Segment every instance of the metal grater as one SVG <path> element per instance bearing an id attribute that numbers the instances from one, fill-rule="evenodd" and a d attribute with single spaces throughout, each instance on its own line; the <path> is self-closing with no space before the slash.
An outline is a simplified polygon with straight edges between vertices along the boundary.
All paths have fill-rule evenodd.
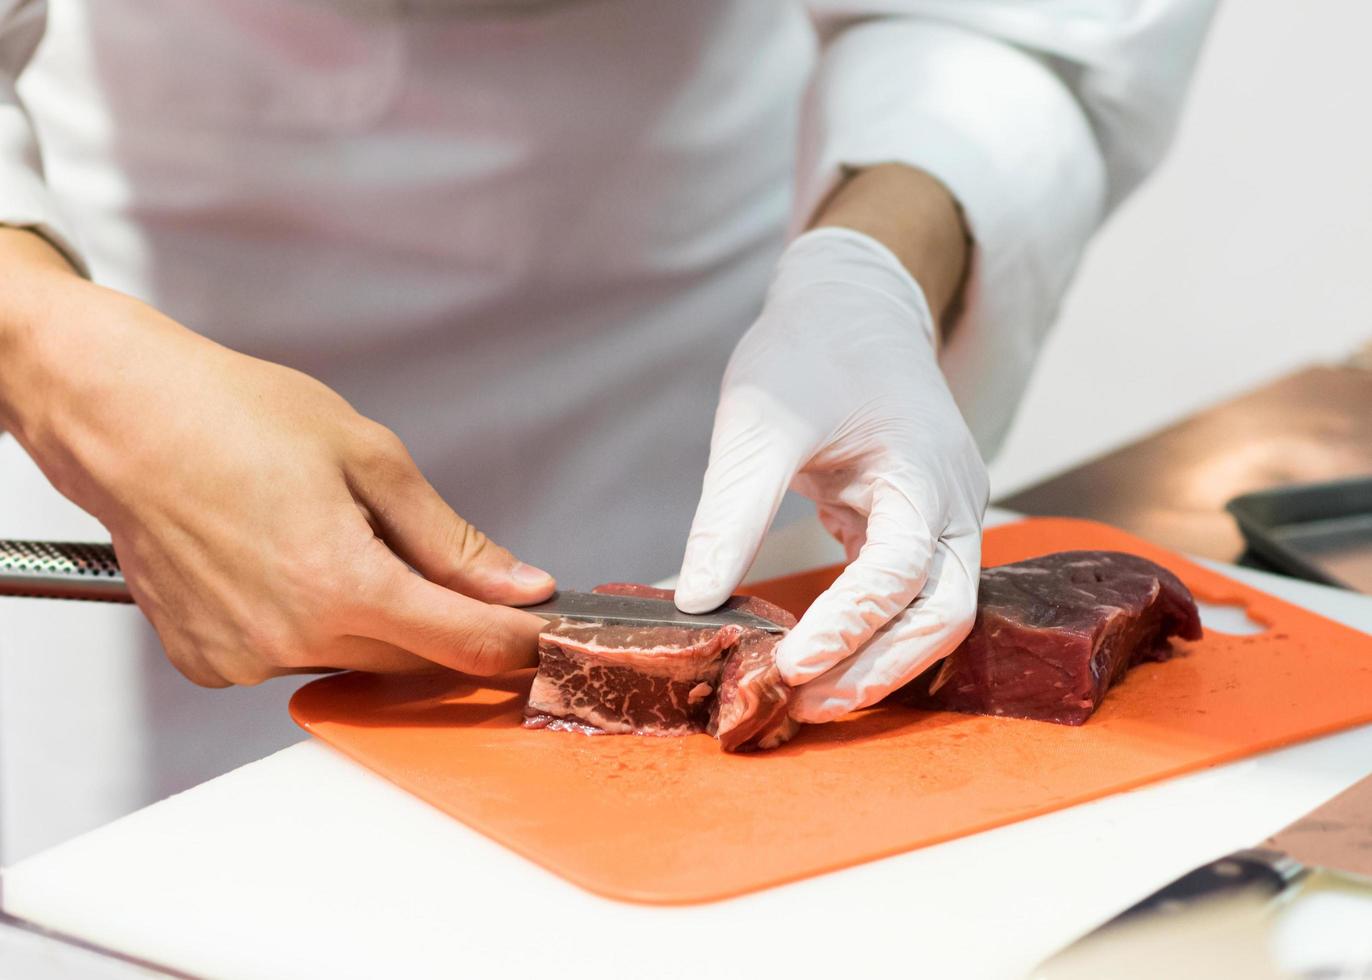
<path id="1" fill-rule="evenodd" d="M 128 603 L 133 601 L 121 572 L 113 547 L 108 544 L 0 540 L 0 595 L 89 600 Z"/>

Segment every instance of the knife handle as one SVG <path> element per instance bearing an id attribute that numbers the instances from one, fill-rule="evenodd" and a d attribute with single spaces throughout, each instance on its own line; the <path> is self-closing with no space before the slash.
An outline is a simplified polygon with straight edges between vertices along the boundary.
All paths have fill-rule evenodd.
<path id="1" fill-rule="evenodd" d="M 1304 866 L 1281 853 L 1255 848 L 1236 852 L 1194 870 L 1160 889 L 1118 915 L 1107 926 L 1148 915 L 1178 913 L 1215 898 L 1245 894 L 1265 899 L 1275 897 L 1304 872 Z"/>
<path id="2" fill-rule="evenodd" d="M 133 603 L 113 548 L 110 544 L 0 540 L 0 595 Z"/>

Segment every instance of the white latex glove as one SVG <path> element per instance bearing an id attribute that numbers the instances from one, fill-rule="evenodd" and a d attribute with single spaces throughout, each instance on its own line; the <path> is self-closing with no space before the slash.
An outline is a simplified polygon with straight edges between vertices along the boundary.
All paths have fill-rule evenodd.
<path id="1" fill-rule="evenodd" d="M 685 552 L 675 602 L 685 612 L 705 612 L 718 606 L 735 590 L 751 563 L 788 486 L 816 502 L 822 523 L 845 547 L 850 564 L 779 645 L 777 660 L 783 678 L 796 689 L 790 714 L 800 722 L 823 722 L 879 700 L 955 649 L 973 624 L 980 567 L 981 523 L 989 494 L 985 467 L 935 360 L 935 324 L 920 287 L 891 252 L 869 236 L 845 229 L 827 228 L 806 233 L 791 244 L 779 263 L 763 312 L 739 343 L 725 372 L 703 490 Z"/>

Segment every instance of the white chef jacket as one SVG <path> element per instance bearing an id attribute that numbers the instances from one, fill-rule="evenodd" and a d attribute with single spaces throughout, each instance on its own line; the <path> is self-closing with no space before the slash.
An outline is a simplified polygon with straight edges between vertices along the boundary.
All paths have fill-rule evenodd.
<path id="1" fill-rule="evenodd" d="M 610 578 L 652 580 L 674 570 L 698 493 L 719 378 L 733 343 L 755 315 L 788 229 L 800 229 L 846 167 L 896 160 L 929 170 L 957 195 L 977 244 L 965 305 L 941 357 L 953 391 L 985 453 L 1002 439 L 1040 344 L 1091 232 L 1156 161 L 1169 137 L 1213 0 L 835 0 L 807 5 L 781 0 L 506 0 L 0 0 L 0 222 L 37 228 L 98 280 L 143 298 L 192 328 L 234 348 L 307 371 L 401 435 L 425 473 L 457 510 L 511 549 L 575 586 Z M 30 731 L 0 730 L 5 826 L 54 827 L 38 800 L 65 801 L 79 826 L 198 780 L 286 736 L 279 685 L 260 692 L 203 693 L 173 679 L 138 618 L 112 619 L 98 643 L 145 682 L 120 736 L 103 738 L 102 791 L 73 804 L 73 771 L 101 732 L 66 732 L 70 758 L 56 768 L 33 711 L 21 712 Z M 43 670 L 77 692 L 88 675 L 75 657 L 49 668 L 18 648 L 37 642 L 46 606 L 0 606 L 0 727 Z M 7 830 L 9 857 L 56 834 Z M 0 493 L 40 495 L 31 471 Z"/>

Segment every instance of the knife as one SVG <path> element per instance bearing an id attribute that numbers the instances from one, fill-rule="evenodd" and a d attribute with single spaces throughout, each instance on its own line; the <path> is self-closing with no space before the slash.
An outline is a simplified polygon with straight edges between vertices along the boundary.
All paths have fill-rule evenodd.
<path id="1" fill-rule="evenodd" d="M 93 543 L 0 540 L 0 595 L 129 603 L 133 602 L 111 544 Z M 780 625 L 745 611 L 723 607 L 710 613 L 695 615 L 680 612 L 671 600 L 646 597 L 611 595 L 561 590 L 544 602 L 522 608 L 543 618 L 602 623 L 697 628 L 712 628 L 734 625 L 778 633 L 786 631 Z"/>
<path id="2" fill-rule="evenodd" d="M 785 633 L 787 628 L 741 609 L 731 609 L 726 606 L 704 614 L 686 614 L 677 609 L 672 600 L 648 597 L 616 595 L 560 590 L 547 601 L 520 609 L 550 619 L 646 626 L 667 626 L 693 628 L 710 628 L 734 625 L 774 633 Z"/>
<path id="3" fill-rule="evenodd" d="M 1372 976 L 1372 777 L 1367 777 L 1255 847 L 1234 852 L 1183 875 L 1045 961 L 1031 975 L 1036 980 L 1065 980 L 1095 976 L 1154 977 L 1205 963 L 1208 976 L 1282 977 L 1292 972 L 1279 964 L 1284 921 L 1320 902 L 1321 915 L 1334 895 L 1366 923 L 1355 967 L 1364 972 L 1350 973 L 1347 960 L 1321 966 L 1332 976 Z M 1302 955 L 1320 955 L 1320 950 L 1302 949 Z"/>

